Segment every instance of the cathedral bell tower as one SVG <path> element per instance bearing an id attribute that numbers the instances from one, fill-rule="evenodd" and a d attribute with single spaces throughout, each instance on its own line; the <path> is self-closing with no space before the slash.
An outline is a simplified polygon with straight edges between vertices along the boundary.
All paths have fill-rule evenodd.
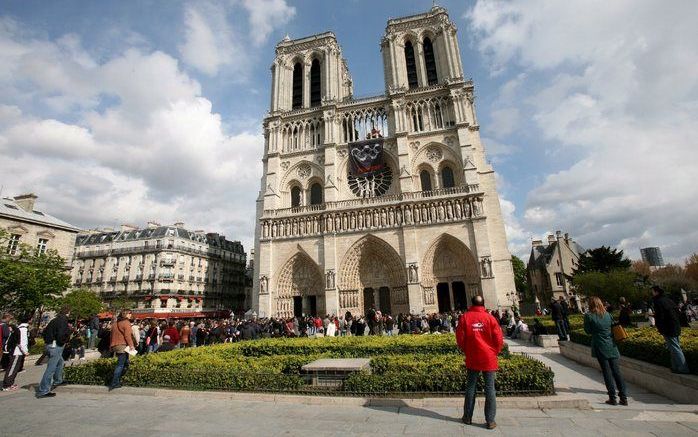
<path id="1" fill-rule="evenodd" d="M 259 317 L 281 316 L 364 314 L 372 306 L 387 314 L 465 310 L 472 295 L 483 295 L 489 307 L 511 307 L 515 288 L 493 168 L 488 164 L 475 115 L 474 85 L 464 78 L 455 27 L 444 8 L 436 7 L 425 13 L 389 20 L 381 42 L 385 88 L 384 94 L 358 99 L 354 98 L 352 80 L 333 32 L 328 32 L 293 40 L 288 37 L 278 43 L 271 69 L 271 108 L 263 123 L 265 139 L 261 185 L 256 212 L 253 306 Z"/>

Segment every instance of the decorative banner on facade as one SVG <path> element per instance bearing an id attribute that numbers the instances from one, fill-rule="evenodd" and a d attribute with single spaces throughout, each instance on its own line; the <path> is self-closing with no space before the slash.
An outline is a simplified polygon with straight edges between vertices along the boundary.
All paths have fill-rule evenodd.
<path id="1" fill-rule="evenodd" d="M 383 153 L 383 138 L 372 138 L 370 139 L 349 143 L 349 153 L 351 165 L 351 175 L 356 176 L 368 176 L 384 168 Z"/>

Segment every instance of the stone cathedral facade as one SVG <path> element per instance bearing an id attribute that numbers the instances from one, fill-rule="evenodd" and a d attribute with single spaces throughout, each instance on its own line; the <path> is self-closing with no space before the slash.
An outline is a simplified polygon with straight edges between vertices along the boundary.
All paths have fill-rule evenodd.
<path id="1" fill-rule="evenodd" d="M 367 98 L 354 99 L 351 75 L 334 33 L 328 32 L 294 40 L 286 38 L 277 45 L 272 70 L 270 111 L 264 122 L 265 145 L 261 189 L 257 202 L 253 305 L 260 317 L 312 314 L 362 314 L 372 306 L 390 314 L 447 311 L 466 308 L 472 295 L 483 294 L 488 307 L 510 307 L 515 290 L 513 273 L 492 166 L 487 163 L 475 112 L 473 82 L 465 80 L 455 28 L 446 10 L 438 6 L 423 14 L 389 20 L 380 45 L 384 66 L 385 94 Z M 348 144 L 368 137 L 373 131 L 384 137 L 384 169 L 369 177 L 356 177 L 349 172 Z"/>

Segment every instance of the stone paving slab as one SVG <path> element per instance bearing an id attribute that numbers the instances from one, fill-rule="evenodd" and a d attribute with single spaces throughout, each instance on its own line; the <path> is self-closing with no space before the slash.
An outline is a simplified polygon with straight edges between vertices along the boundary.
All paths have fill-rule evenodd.
<path id="1" fill-rule="evenodd" d="M 654 435 L 659 436 L 698 435 L 698 414 L 684 412 L 642 412 L 619 409 L 588 410 L 572 409 L 543 410 L 498 408 L 498 428 L 493 431 L 485 430 L 482 407 L 477 409 L 472 427 L 460 424 L 461 409 L 454 407 L 401 407 L 342 405 L 311 405 L 215 399 L 204 402 L 202 398 L 181 397 L 174 393 L 170 396 L 150 396 L 119 391 L 108 393 L 86 393 L 58 388 L 56 398 L 36 400 L 31 392 L 24 390 L 0 398 L 0 428 L 2 436 L 48 435 L 53 436 L 78 435 L 105 436 L 118 435 L 163 435 L 172 436 L 227 435 L 291 436 L 295 435 L 354 436 L 436 435 L 441 436 L 486 435 L 514 435 L 518 437 L 531 435 L 564 436 L 575 435 Z"/>

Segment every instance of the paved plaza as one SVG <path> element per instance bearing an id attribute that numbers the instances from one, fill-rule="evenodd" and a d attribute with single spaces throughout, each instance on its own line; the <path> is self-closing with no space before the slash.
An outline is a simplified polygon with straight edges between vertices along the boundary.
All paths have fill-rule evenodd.
<path id="1" fill-rule="evenodd" d="M 698 435 L 698 405 L 678 405 L 662 397 L 648 393 L 633 385 L 629 386 L 631 406 L 627 407 L 610 407 L 602 403 L 606 397 L 600 375 L 597 371 L 577 364 L 563 357 L 555 350 L 531 347 L 519 342 L 510 342 L 511 351 L 527 353 L 551 366 L 556 374 L 556 389 L 563 396 L 581 397 L 588 400 L 592 409 L 522 409 L 500 408 L 497 415 L 498 428 L 493 431 L 484 430 L 482 409 L 478 407 L 473 426 L 464 426 L 459 420 L 463 412 L 458 406 L 436 407 L 333 405 L 331 398 L 321 405 L 307 405 L 300 403 L 225 399 L 217 394 L 169 392 L 163 390 L 129 389 L 108 393 L 99 389 L 87 392 L 68 387 L 57 389 L 58 397 L 36 400 L 31 391 L 21 390 L 15 393 L 0 393 L 0 434 L 4 436 L 44 435 L 52 436 L 81 435 L 101 436 L 116 435 L 197 435 L 273 436 L 287 435 L 358 436 L 432 435 L 437 436 L 482 435 L 513 435 L 518 436 L 543 435 L 594 435 L 681 436 Z M 30 365 L 20 376 L 19 384 L 37 383 L 44 368 Z"/>

